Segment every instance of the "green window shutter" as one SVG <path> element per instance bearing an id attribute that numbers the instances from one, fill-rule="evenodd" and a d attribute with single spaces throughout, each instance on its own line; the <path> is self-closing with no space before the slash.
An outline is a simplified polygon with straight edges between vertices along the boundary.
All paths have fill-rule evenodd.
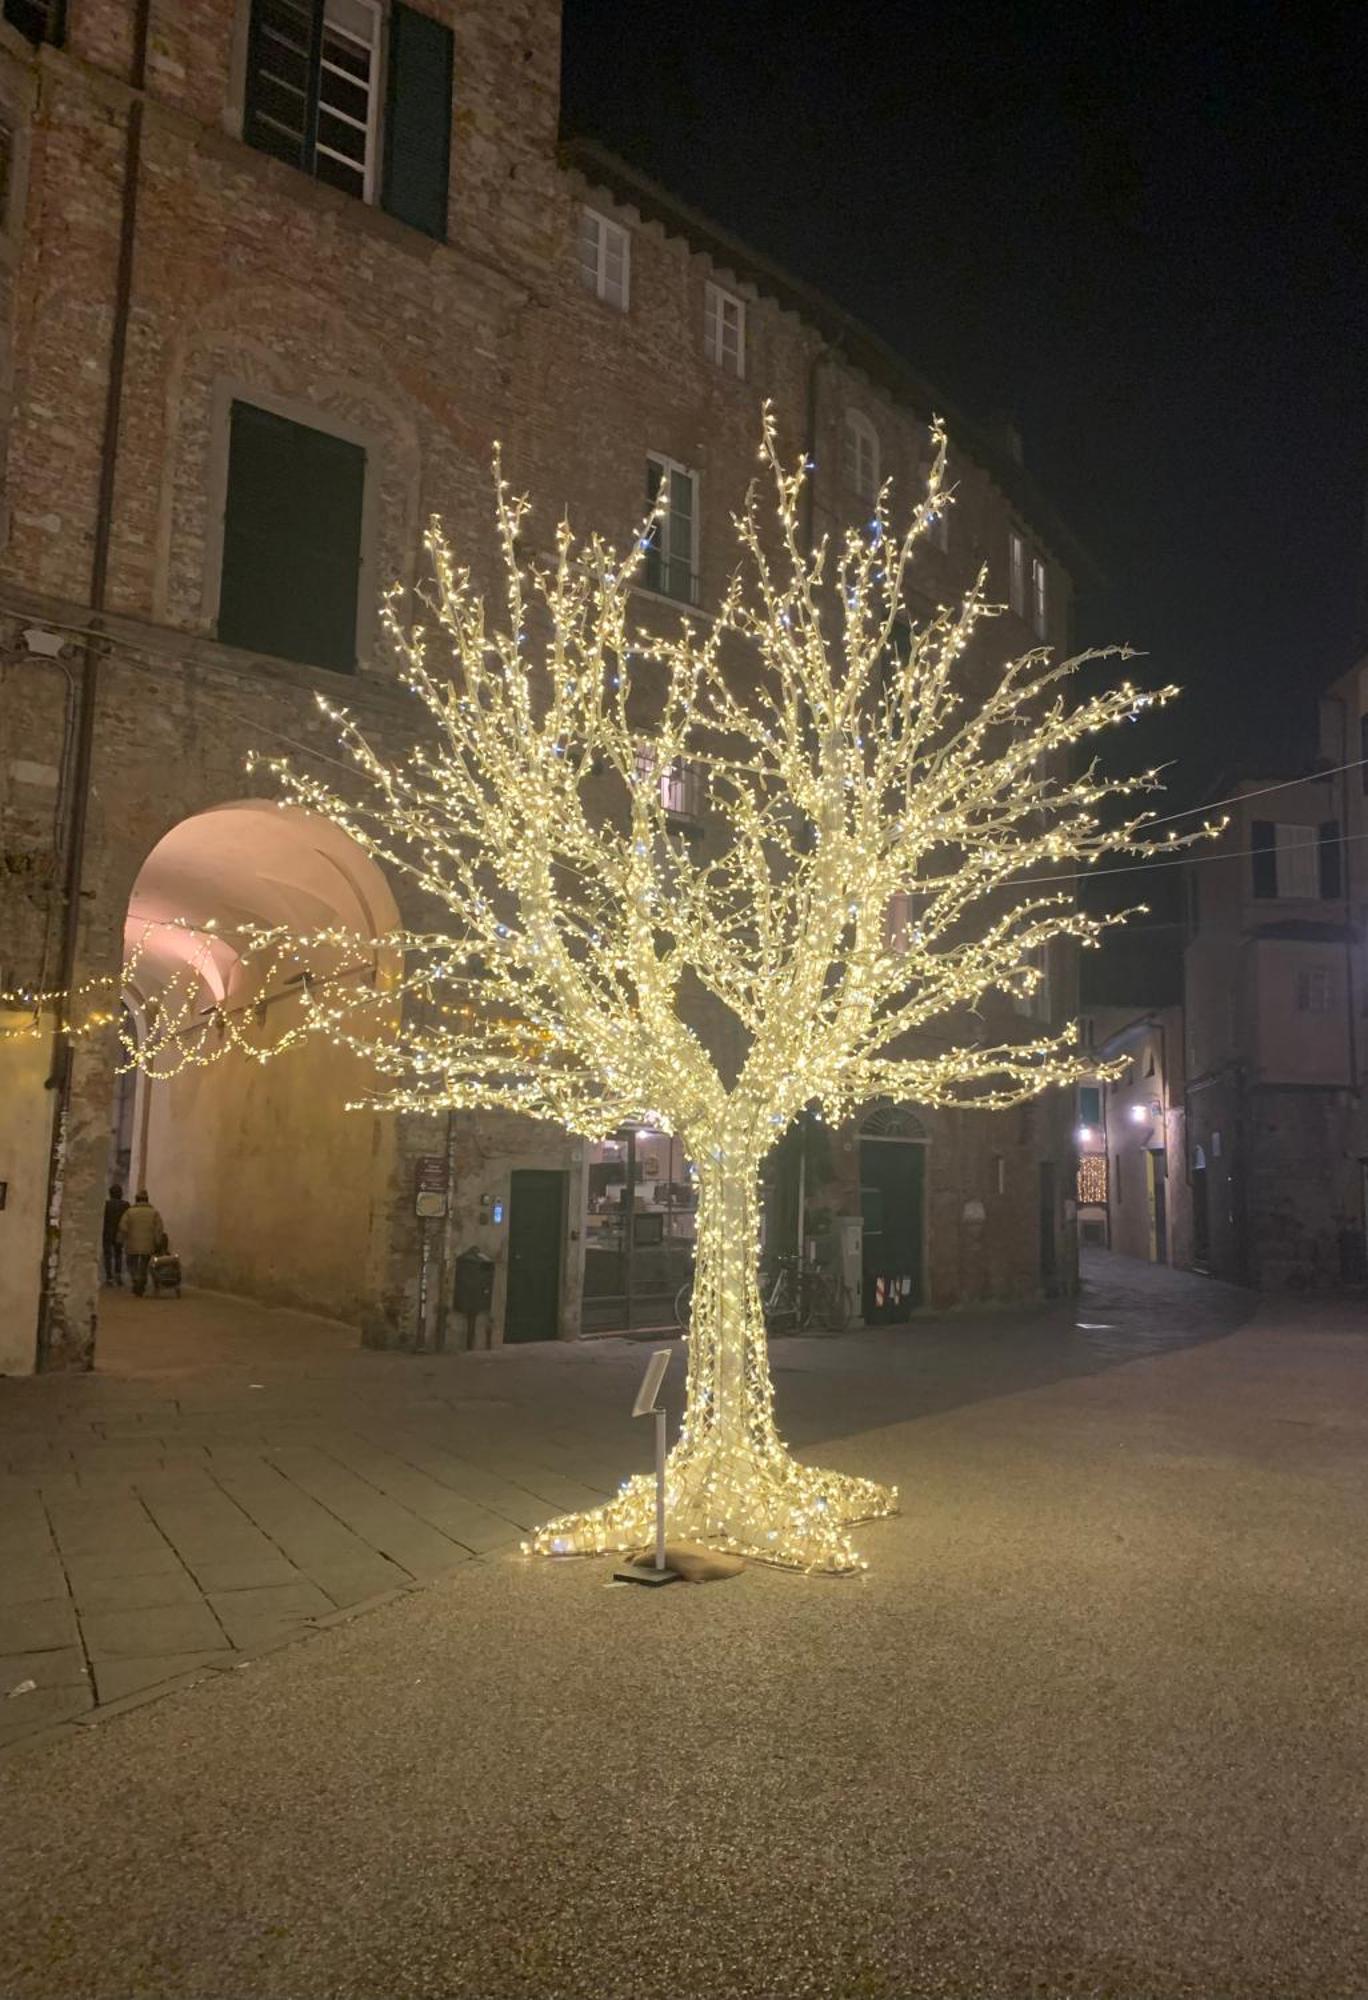
<path id="1" fill-rule="evenodd" d="M 318 116 L 318 94 L 324 9 L 322 0 L 253 0 L 250 17 L 245 86 L 243 137 L 248 144 L 302 169 L 312 168 Z"/>
<path id="2" fill-rule="evenodd" d="M 358 445 L 235 400 L 232 411 L 218 633 L 223 642 L 312 665 L 350 672 L 356 667 L 356 624 L 366 452 Z"/>
<path id="3" fill-rule="evenodd" d="M 397 0 L 390 14 L 382 206 L 398 219 L 440 241 L 446 240 L 453 83 L 453 35 L 445 25 Z"/>
<path id="4" fill-rule="evenodd" d="M 1273 822 L 1254 820 L 1251 824 L 1251 860 L 1252 892 L 1255 898 L 1268 899 L 1277 898 L 1278 885 L 1275 826 Z"/>

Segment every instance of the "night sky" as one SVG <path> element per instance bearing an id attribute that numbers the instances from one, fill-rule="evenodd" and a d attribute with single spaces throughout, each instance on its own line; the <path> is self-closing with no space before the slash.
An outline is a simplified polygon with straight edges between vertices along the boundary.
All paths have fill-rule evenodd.
<path id="1" fill-rule="evenodd" d="M 1368 424 L 1368 44 L 1360 10 L 1342 9 L 1339 28 L 1262 5 L 1219 12 L 905 6 L 763 4 L 742 0 L 643 11 L 614 0 L 566 0 L 564 129 L 597 139 L 868 321 L 970 415 L 1016 417 L 1031 465 L 1108 579 L 1082 607 L 1081 638 L 1127 639 L 1148 652 L 1147 673 L 1184 685 L 1180 714 L 1147 730 L 1145 755 L 1176 755 L 1175 804 L 1236 767 L 1283 770 L 1312 747 L 1315 692 L 1352 661 L 1363 640 Z"/>

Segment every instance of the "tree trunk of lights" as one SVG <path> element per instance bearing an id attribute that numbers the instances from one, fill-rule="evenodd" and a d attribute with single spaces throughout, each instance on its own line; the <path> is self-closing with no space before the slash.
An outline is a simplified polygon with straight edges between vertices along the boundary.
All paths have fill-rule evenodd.
<path id="1" fill-rule="evenodd" d="M 776 1430 L 759 1275 L 759 1156 L 742 1141 L 701 1150 L 695 1274 L 688 1349 L 687 1395 L 683 1424 L 666 1466 L 667 1533 L 671 1539 L 719 1545 L 787 1566 L 843 1571 L 863 1567 L 844 1532 L 849 1524 L 895 1511 L 896 1491 L 862 1479 L 805 1466 L 788 1454 Z M 649 1543 L 654 1501 L 654 1481 L 644 1474 L 627 1482 L 607 1505 L 555 1521 L 538 1531 L 531 1546 L 543 1553 L 562 1554 L 643 1548 Z"/>

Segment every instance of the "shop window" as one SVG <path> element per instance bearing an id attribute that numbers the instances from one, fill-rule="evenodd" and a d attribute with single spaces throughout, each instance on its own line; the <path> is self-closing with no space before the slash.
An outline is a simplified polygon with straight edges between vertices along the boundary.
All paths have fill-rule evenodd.
<path id="1" fill-rule="evenodd" d="M 246 142 L 364 201 L 377 201 L 400 220 L 440 240 L 445 238 L 450 154 L 453 40 L 451 30 L 425 13 L 394 0 L 382 9 L 381 0 L 251 0 L 243 131 Z M 382 29 L 387 29 L 384 65 L 387 83 L 384 106 L 380 100 Z"/>
<path id="2" fill-rule="evenodd" d="M 355 669 L 366 452 L 360 445 L 239 401 L 232 402 L 222 568 L 217 634 L 224 643 L 346 673 Z"/>
<path id="3" fill-rule="evenodd" d="M 745 303 L 709 280 L 705 293 L 704 343 L 707 358 L 728 373 L 740 378 L 745 373 Z"/>
<path id="4" fill-rule="evenodd" d="M 698 495 L 696 474 L 667 458 L 652 455 L 647 461 L 647 503 L 649 510 L 662 509 L 650 532 L 641 578 L 645 588 L 688 604 L 697 602 Z"/>
<path id="5" fill-rule="evenodd" d="M 860 411 L 848 410 L 845 416 L 843 444 L 843 470 L 845 482 L 863 501 L 873 502 L 877 499 L 880 479 L 880 453 L 878 436 L 871 421 Z"/>
<path id="6" fill-rule="evenodd" d="M 676 1296 L 692 1277 L 697 1223 L 697 1186 L 679 1140 L 648 1127 L 628 1127 L 590 1148 L 583 1236 L 585 1251 L 583 1324 L 590 1331 L 674 1326 Z"/>
<path id="7" fill-rule="evenodd" d="M 21 34 L 34 43 L 60 45 L 64 37 L 66 5 L 64 0 L 3 0 L 3 18 Z"/>
<path id="8" fill-rule="evenodd" d="M 586 207 L 580 211 L 579 261 L 582 283 L 603 302 L 625 312 L 628 308 L 630 292 L 630 239 L 627 230 L 592 208 Z"/>

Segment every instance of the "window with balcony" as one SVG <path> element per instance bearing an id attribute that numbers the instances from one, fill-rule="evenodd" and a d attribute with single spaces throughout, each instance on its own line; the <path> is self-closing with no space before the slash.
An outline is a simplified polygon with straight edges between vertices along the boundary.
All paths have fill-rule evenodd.
<path id="1" fill-rule="evenodd" d="M 445 238 L 450 154 L 453 40 L 450 28 L 399 0 L 251 0 L 242 137 L 250 144 L 363 201 L 377 202 L 396 218 L 440 240 Z M 382 54 L 386 85 L 381 103 Z"/>
<path id="2" fill-rule="evenodd" d="M 698 580 L 698 509 L 697 474 L 664 456 L 652 455 L 647 459 L 647 504 L 651 510 L 661 509 L 651 528 L 641 578 L 645 588 L 684 603 L 696 603 Z"/>
<path id="3" fill-rule="evenodd" d="M 705 292 L 704 345 L 706 357 L 726 372 L 740 378 L 745 373 L 745 303 L 709 280 Z"/>
<path id="4" fill-rule="evenodd" d="M 862 500 L 873 503 L 878 497 L 880 478 L 880 452 L 878 436 L 871 421 L 861 412 L 853 409 L 846 412 L 843 439 L 843 474 L 845 482 Z"/>
<path id="5" fill-rule="evenodd" d="M 228 471 L 217 635 L 223 642 L 278 657 L 345 672 L 355 671 L 366 453 L 362 446 L 239 400 L 231 406 Z"/>
<path id="6" fill-rule="evenodd" d="M 579 262 L 582 283 L 601 301 L 622 311 L 627 311 L 630 294 L 630 238 L 627 230 L 592 208 L 586 207 L 580 211 Z"/>

